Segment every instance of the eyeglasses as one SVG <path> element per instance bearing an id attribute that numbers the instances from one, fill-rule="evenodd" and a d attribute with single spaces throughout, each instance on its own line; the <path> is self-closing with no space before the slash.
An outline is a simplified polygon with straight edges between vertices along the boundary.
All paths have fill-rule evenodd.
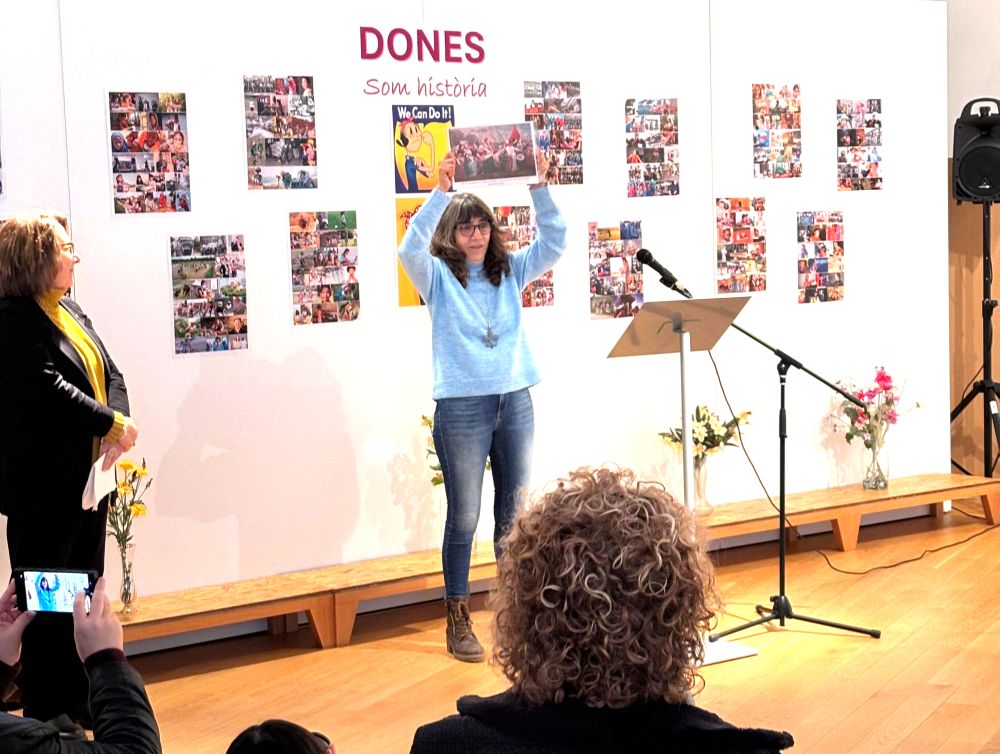
<path id="1" fill-rule="evenodd" d="M 456 224 L 455 228 L 458 233 L 465 237 L 472 237 L 477 229 L 483 237 L 484 236 L 491 232 L 491 224 L 487 221 L 482 221 L 476 224 L 470 223 L 460 223 Z"/>

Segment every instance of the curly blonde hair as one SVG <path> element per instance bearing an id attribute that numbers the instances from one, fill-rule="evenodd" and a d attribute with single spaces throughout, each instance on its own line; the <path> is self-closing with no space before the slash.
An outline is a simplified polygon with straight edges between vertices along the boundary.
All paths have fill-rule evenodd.
<path id="1" fill-rule="evenodd" d="M 679 704 L 691 690 L 704 684 L 696 668 L 704 657 L 701 633 L 714 627 L 718 604 L 713 571 L 691 513 L 659 485 L 637 482 L 632 471 L 580 468 L 515 519 L 498 563 L 498 581 L 492 597 L 495 644 L 493 657 L 520 697 L 532 705 L 576 699 L 592 707 L 622 708 L 641 701 L 662 700 Z"/>

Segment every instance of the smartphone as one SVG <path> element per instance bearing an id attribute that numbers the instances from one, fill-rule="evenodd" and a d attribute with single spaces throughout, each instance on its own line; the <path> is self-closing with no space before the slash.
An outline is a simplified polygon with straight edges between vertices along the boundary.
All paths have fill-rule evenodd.
<path id="1" fill-rule="evenodd" d="M 18 609 L 22 611 L 30 610 L 38 612 L 72 613 L 76 593 L 82 590 L 90 597 L 98 577 L 96 571 L 88 570 L 31 568 L 18 568 L 13 571 Z"/>

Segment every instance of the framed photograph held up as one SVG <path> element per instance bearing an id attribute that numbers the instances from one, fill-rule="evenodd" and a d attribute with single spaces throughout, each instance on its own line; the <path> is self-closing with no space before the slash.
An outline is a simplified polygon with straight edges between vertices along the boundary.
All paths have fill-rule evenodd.
<path id="1" fill-rule="evenodd" d="M 454 183 L 456 187 L 474 184 L 507 183 L 536 183 L 538 179 L 534 148 L 536 142 L 534 123 L 522 122 L 513 124 L 452 128 L 448 132 L 449 150 L 455 154 L 456 166 Z"/>

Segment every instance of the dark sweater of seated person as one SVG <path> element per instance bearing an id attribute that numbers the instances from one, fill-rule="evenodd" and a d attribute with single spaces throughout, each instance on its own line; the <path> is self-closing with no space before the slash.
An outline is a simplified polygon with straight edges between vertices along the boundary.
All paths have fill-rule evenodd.
<path id="1" fill-rule="evenodd" d="M 50 723 L 0 712 L 0 750 L 7 754 L 161 754 L 159 733 L 141 676 L 128 662 L 120 649 L 111 648 L 93 652 L 84 663 L 90 682 L 90 703 L 94 721 L 94 741 L 73 741 L 61 739 L 59 728 Z M 17 669 L 0 662 L 0 687 L 9 688 L 16 679 Z"/>
<path id="2" fill-rule="evenodd" d="M 446 754 L 465 752 L 571 754 L 644 754 L 661 753 L 769 754 L 793 746 L 793 738 L 786 732 L 737 727 L 690 703 L 691 693 L 704 686 L 696 668 L 705 656 L 701 636 L 712 627 L 718 603 L 713 572 L 690 512 L 657 485 L 638 483 L 630 471 L 580 469 L 556 484 L 537 502 L 517 515 L 498 562 L 497 584 L 493 599 L 494 660 L 512 684 L 507 692 L 488 698 L 468 696 L 458 700 L 458 714 L 417 729 L 411 754 Z"/>

